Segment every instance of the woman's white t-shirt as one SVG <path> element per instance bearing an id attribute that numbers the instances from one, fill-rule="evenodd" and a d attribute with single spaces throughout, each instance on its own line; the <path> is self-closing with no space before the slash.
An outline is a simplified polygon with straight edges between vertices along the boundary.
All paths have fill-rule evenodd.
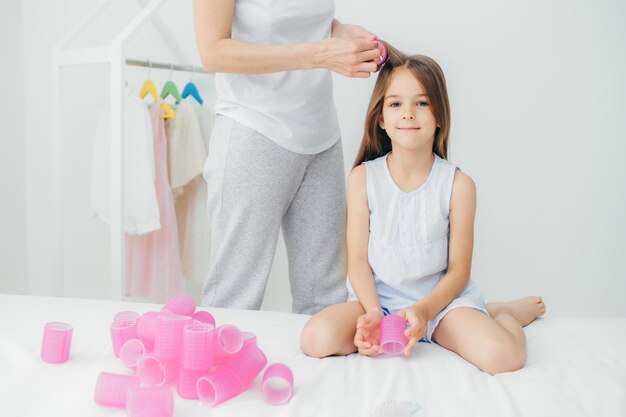
<path id="1" fill-rule="evenodd" d="M 314 154 L 324 151 L 336 143 L 340 136 L 340 131 L 333 98 L 331 72 L 325 69 L 299 70 L 265 74 L 239 74 L 217 73 L 215 78 L 217 91 L 216 112 L 232 119 L 256 131 L 286 149 L 300 154 Z M 232 26 L 232 39 L 258 44 L 277 45 L 295 44 L 319 40 L 330 37 L 334 11 L 333 0 L 236 0 Z"/>

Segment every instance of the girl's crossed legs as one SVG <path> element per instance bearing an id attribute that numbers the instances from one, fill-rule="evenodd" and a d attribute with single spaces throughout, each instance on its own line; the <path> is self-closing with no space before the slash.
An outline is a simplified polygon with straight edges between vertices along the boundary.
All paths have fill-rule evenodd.
<path id="1" fill-rule="evenodd" d="M 485 372 L 492 374 L 517 370 L 523 367 L 526 360 L 526 342 L 523 327 L 545 313 L 545 305 L 540 297 L 526 297 L 518 300 L 501 303 L 488 303 L 486 306 L 490 316 L 470 308 L 462 307 L 450 311 L 440 322 L 433 334 L 433 340 L 438 344 L 456 353 Z M 335 355 L 347 355 L 357 351 L 354 341 L 357 319 L 365 313 L 359 302 L 356 301 L 329 306 L 311 318 L 304 327 L 301 337 L 301 345 L 303 352 L 309 356 L 320 358 Z"/>

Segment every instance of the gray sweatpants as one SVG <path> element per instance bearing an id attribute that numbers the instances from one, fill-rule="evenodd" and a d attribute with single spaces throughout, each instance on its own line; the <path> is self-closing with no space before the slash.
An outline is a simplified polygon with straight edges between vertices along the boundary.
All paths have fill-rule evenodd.
<path id="1" fill-rule="evenodd" d="M 204 169 L 204 177 L 208 185 L 207 207 L 211 226 L 211 264 L 208 276 L 202 290 L 202 305 L 243 309 L 260 309 L 275 252 L 281 224 L 287 251 L 294 313 L 312 314 L 331 304 L 346 301 L 345 228 L 346 204 L 342 145 L 340 141 L 326 151 L 311 155 L 294 153 L 285 149 L 253 130 L 221 115 L 217 115 L 211 137 L 209 153 Z"/>

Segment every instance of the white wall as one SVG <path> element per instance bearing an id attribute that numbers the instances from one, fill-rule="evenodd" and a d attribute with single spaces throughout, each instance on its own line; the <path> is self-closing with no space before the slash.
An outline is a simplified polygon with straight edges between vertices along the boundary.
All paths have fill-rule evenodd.
<path id="1" fill-rule="evenodd" d="M 626 38 L 626 3 L 617 1 L 571 1 L 504 3 L 493 0 L 423 2 L 389 1 L 384 4 L 370 0 L 337 0 L 336 15 L 341 21 L 361 24 L 404 51 L 430 55 L 440 63 L 446 73 L 452 108 L 451 159 L 476 180 L 479 196 L 473 278 L 483 288 L 488 300 L 507 299 L 535 293 L 544 297 L 553 316 L 626 316 L 626 304 L 620 300 L 626 289 L 626 267 L 621 261 L 626 253 L 626 142 L 626 52 L 622 41 Z M 95 4 L 95 0 L 63 0 L 64 7 L 40 0 L 26 0 L 22 7 L 23 24 L 11 23 L 8 30 L 24 30 L 23 52 L 8 48 L 9 56 L 23 56 L 24 102 L 28 104 L 24 123 L 26 171 L 26 211 L 28 254 L 28 285 L 32 294 L 54 294 L 58 292 L 49 276 L 49 266 L 53 263 L 51 247 L 62 244 L 65 296 L 110 297 L 108 278 L 108 237 L 106 227 L 87 218 L 89 157 L 96 107 L 106 96 L 106 70 L 93 66 L 65 72 L 64 122 L 64 237 L 62 243 L 50 241 L 51 214 L 45 211 L 50 197 L 47 106 L 49 102 L 48 52 L 51 45 Z M 374 79 L 354 80 L 335 75 L 335 95 L 343 132 L 346 171 L 350 167 L 361 137 L 363 119 Z M 284 246 L 280 241 L 263 308 L 288 311 L 291 303 Z M 132 42 L 130 51 L 169 61 L 162 45 L 151 40 L 149 27 Z M 16 292 L 25 287 L 23 274 L 7 285 L 6 267 L 25 270 L 22 256 L 8 258 L 2 250 L 2 292 Z M 23 212 L 24 204 L 3 195 L 0 219 Z M 167 11 L 170 21 L 189 19 L 190 2 L 172 2 L 180 5 Z M 198 59 L 189 26 L 179 25 L 186 55 Z M 5 223 L 14 229 L 0 237 L 1 247 L 10 247 L 21 229 L 19 221 Z M 112 26 L 105 21 L 86 34 L 87 41 L 102 41 L 101 31 Z M 18 156 L 9 166 L 11 179 L 25 174 Z M 107 15 L 114 28 L 124 25 L 124 13 L 114 12 Z M 19 72 L 2 65 L 1 79 L 9 76 L 21 83 Z M 19 154 L 20 148 L 3 143 L 2 150 Z M 101 80 L 91 91 L 84 90 L 91 80 Z M 19 192 L 19 187 L 10 184 L 9 194 Z M 9 10 L 19 15 L 19 6 Z"/>
<path id="2" fill-rule="evenodd" d="M 23 91 L 24 78 L 23 73 L 23 25 L 22 6 L 20 0 L 8 0 L 3 3 L 3 11 L 0 15 L 0 46 L 1 66 L 0 81 L 2 96 L 0 103 L 0 293 L 9 293 L 26 294 L 28 289 L 27 274 L 26 215 L 26 184 L 24 134 L 24 113 L 22 109 L 25 102 Z"/>

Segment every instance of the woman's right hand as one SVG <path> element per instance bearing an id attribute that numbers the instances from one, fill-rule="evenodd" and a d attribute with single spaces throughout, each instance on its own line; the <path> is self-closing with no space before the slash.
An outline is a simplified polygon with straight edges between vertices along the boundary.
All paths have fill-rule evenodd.
<path id="1" fill-rule="evenodd" d="M 315 54 L 315 63 L 317 68 L 325 68 L 348 77 L 359 78 L 368 78 L 370 74 L 376 71 L 377 66 L 374 60 L 379 58 L 380 54 L 377 43 L 372 40 L 354 39 L 347 39 L 335 37 L 331 37 L 318 42 Z"/>
<path id="2" fill-rule="evenodd" d="M 376 311 L 363 314 L 357 319 L 356 332 L 354 340 L 354 344 L 358 349 L 359 353 L 369 356 L 375 357 L 381 353 L 380 346 L 380 325 L 383 315 L 382 311 Z"/>

